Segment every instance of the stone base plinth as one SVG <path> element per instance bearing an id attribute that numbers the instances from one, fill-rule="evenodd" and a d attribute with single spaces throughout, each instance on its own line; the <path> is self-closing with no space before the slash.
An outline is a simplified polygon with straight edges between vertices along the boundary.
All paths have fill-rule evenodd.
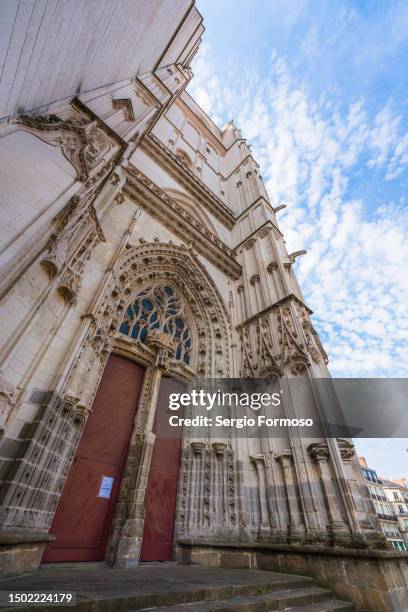
<path id="1" fill-rule="evenodd" d="M 408 553 L 388 550 L 368 550 L 337 548 L 326 548 L 314 546 L 247 543 L 218 543 L 184 539 L 179 539 L 178 544 L 178 557 L 183 563 L 214 567 L 237 568 L 253 568 L 313 576 L 320 585 L 332 589 L 338 598 L 354 602 L 358 610 L 374 612 L 400 612 L 408 610 Z"/>
<path id="2" fill-rule="evenodd" d="M 46 545 L 55 538 L 48 534 L 41 533 L 19 532 L 0 532 L 0 578 L 32 571 L 39 568 Z"/>

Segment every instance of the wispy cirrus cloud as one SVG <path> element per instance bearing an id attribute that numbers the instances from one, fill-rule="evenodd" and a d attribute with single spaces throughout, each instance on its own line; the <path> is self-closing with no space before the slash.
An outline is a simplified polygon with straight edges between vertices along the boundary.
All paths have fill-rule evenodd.
<path id="1" fill-rule="evenodd" d="M 394 182 L 406 172 L 408 160 L 408 138 L 402 115 L 391 98 L 374 112 L 363 97 L 347 102 L 330 88 L 313 91 L 284 58 L 274 51 L 270 54 L 266 69 L 259 70 L 252 64 L 219 76 L 208 48 L 204 46 L 193 67 L 196 75 L 190 87 L 191 94 L 219 126 L 232 116 L 251 144 L 273 203 L 284 202 L 289 206 L 279 219 L 289 250 L 307 249 L 308 253 L 297 266 L 297 274 L 307 302 L 315 312 L 314 319 L 329 354 L 331 372 L 338 376 L 408 376 L 408 317 L 407 306 L 408 284 L 408 213 L 403 193 Z M 392 196 L 383 194 L 383 184 L 393 182 Z"/>

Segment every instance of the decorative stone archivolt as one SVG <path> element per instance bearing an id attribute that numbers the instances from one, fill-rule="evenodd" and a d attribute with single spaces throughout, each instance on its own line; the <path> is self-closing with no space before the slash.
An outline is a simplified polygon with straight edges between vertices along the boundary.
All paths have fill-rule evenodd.
<path id="1" fill-rule="evenodd" d="M 165 332 L 174 344 L 173 354 L 174 367 L 188 367 L 198 374 L 228 376 L 230 365 L 230 325 L 227 310 L 217 289 L 193 251 L 184 246 L 154 242 L 144 242 L 138 246 L 127 248 L 119 259 L 104 298 L 94 315 L 116 339 L 126 350 L 139 351 L 148 343 L 149 332 Z M 125 339 L 125 335 L 131 341 L 131 345 Z"/>
<path id="2" fill-rule="evenodd" d="M 197 201 L 181 191 L 170 188 L 165 190 L 165 193 L 169 195 L 173 200 L 183 208 L 184 208 L 187 214 L 192 216 L 200 224 L 215 236 L 219 237 L 216 229 L 205 210 L 202 207 Z"/>

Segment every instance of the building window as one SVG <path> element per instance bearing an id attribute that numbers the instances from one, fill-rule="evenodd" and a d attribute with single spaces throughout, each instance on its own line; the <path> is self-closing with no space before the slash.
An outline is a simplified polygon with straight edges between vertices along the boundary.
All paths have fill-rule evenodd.
<path id="1" fill-rule="evenodd" d="M 184 316 L 184 306 L 176 295 L 175 290 L 169 286 L 150 286 L 140 292 L 128 307 L 119 329 L 121 333 L 145 344 L 148 334 L 155 332 L 162 332 L 169 335 L 173 341 L 174 347 L 174 358 L 184 362 L 187 366 L 190 362 L 192 345 L 190 331 Z"/>
<path id="2" fill-rule="evenodd" d="M 393 492 L 393 495 L 395 500 L 399 500 L 399 497 L 397 492 Z"/>

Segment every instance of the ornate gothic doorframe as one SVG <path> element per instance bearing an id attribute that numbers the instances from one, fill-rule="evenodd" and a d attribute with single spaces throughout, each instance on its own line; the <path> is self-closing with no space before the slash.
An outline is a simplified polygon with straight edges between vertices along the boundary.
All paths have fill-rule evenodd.
<path id="1" fill-rule="evenodd" d="M 85 313 L 72 343 L 71 360 L 66 366 L 64 380 L 39 411 L 33 436 L 20 467 L 6 493 L 4 504 L 5 523 L 9 529 L 15 524 L 21 524 L 23 511 L 25 527 L 46 534 L 50 530 L 54 515 L 110 354 L 115 353 L 144 366 L 146 370 L 127 458 L 106 551 L 105 559 L 119 566 L 129 566 L 138 562 L 142 540 L 144 515 L 143 503 L 154 440 L 153 425 L 160 380 L 163 372 L 187 383 L 197 376 L 229 376 L 230 370 L 231 328 L 226 308 L 214 284 L 195 254 L 188 247 L 154 242 L 131 246 L 127 232 L 112 269 L 107 270 L 101 289 L 89 311 Z M 129 329 L 129 335 L 120 327 L 126 318 L 127 307 L 146 289 L 153 287 L 172 287 L 184 309 L 182 313 L 189 325 L 191 336 L 181 333 L 175 320 L 173 330 L 157 328 L 156 321 L 146 316 L 138 319 L 140 330 Z M 186 469 L 191 451 L 187 431 L 182 453 L 182 470 Z M 149 338 L 139 335 L 148 323 L 150 330 Z M 133 312 L 133 322 L 140 316 Z"/>
<path id="2" fill-rule="evenodd" d="M 209 376 L 224 376 L 229 374 L 229 324 L 225 307 L 213 283 L 190 249 L 169 244 L 151 243 L 127 251 L 117 265 L 111 286 L 107 288 L 106 297 L 98 312 L 109 313 L 113 351 L 145 365 L 146 372 L 131 440 L 128 458 L 115 511 L 106 559 L 117 566 L 128 567 L 138 563 L 142 544 L 145 512 L 144 501 L 155 440 L 153 429 L 160 383 L 163 375 L 175 378 L 185 383 L 193 382 L 198 374 Z M 182 455 L 182 466 L 188 458 L 190 443 L 188 432 L 184 432 Z"/>

